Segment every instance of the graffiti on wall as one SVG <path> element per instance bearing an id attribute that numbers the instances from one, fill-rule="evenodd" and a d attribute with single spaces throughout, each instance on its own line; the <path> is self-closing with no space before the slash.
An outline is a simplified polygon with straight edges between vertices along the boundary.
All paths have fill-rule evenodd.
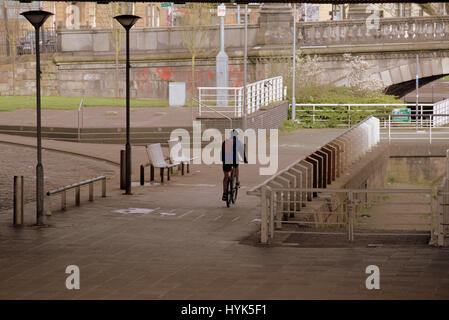
<path id="1" fill-rule="evenodd" d="M 143 95 L 150 95 L 152 93 L 152 81 L 177 81 L 186 83 L 186 90 L 189 94 L 193 90 L 191 89 L 203 86 L 210 86 L 214 84 L 215 80 L 215 71 L 213 67 L 196 67 L 193 76 L 191 67 L 185 67 L 174 69 L 170 67 L 148 68 L 139 68 L 137 74 L 137 82 L 138 92 Z M 243 85 L 244 74 L 243 73 L 243 66 L 235 66 L 229 65 L 229 85 L 232 87 L 239 87 Z"/>

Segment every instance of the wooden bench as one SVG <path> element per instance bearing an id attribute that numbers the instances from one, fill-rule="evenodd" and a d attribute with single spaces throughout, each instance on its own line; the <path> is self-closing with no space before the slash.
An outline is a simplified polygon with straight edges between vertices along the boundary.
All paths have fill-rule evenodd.
<path id="1" fill-rule="evenodd" d="M 154 181 L 154 168 L 160 168 L 160 172 L 161 182 L 162 184 L 164 181 L 164 169 L 167 168 L 167 181 L 171 180 L 170 179 L 170 169 L 180 163 L 167 163 L 164 157 L 160 143 L 152 144 L 146 146 L 147 154 L 150 166 L 150 181 Z"/>
<path id="2" fill-rule="evenodd" d="M 169 140 L 168 143 L 169 143 L 170 155 L 170 159 L 172 163 L 176 163 L 180 164 L 181 168 L 181 172 L 183 176 L 184 174 L 184 164 L 188 165 L 187 166 L 187 173 L 191 172 L 190 171 L 190 162 L 195 159 L 197 158 L 195 157 L 189 157 L 185 155 L 184 150 L 182 147 L 182 144 L 180 140 Z"/>

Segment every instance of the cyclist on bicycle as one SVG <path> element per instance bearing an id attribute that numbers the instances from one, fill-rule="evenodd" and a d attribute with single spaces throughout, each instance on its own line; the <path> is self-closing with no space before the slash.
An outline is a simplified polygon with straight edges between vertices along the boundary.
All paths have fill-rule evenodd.
<path id="1" fill-rule="evenodd" d="M 236 129 L 232 129 L 231 133 L 231 137 L 225 140 L 222 144 L 221 157 L 223 165 L 223 171 L 224 175 L 223 182 L 223 193 L 222 200 L 226 202 L 227 193 L 226 188 L 230 171 L 233 167 L 235 171 L 236 186 L 237 188 L 240 186 L 239 177 L 239 167 L 238 169 L 239 161 L 239 156 L 244 159 L 244 163 L 248 163 L 245 152 L 245 147 L 243 143 L 238 139 L 238 132 Z"/>

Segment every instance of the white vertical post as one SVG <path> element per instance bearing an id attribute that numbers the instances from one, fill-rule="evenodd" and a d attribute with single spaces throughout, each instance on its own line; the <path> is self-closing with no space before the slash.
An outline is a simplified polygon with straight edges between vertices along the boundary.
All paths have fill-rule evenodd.
<path id="1" fill-rule="evenodd" d="M 261 191 L 261 239 L 261 243 L 263 244 L 267 244 L 268 242 L 268 224 L 267 207 L 266 190 L 266 186 L 262 186 Z"/>
<path id="2" fill-rule="evenodd" d="M 295 78 L 296 72 L 295 74 L 296 65 L 295 67 L 296 47 L 296 11 L 297 13 L 296 7 L 296 3 L 294 3 L 293 12 L 293 51 L 292 72 L 292 121 L 296 120 L 295 119 L 296 109 L 295 87 Z"/>
<path id="3" fill-rule="evenodd" d="M 449 149 L 447 149 L 446 152 L 446 179 L 449 179 Z"/>
<path id="4" fill-rule="evenodd" d="M 418 130 L 418 112 L 419 94 L 419 57 L 417 53 L 416 58 L 416 89 L 415 87 L 416 93 L 416 101 L 415 114 L 416 130 Z"/>
<path id="5" fill-rule="evenodd" d="M 429 125 L 429 138 L 430 140 L 429 142 L 431 145 L 432 141 L 432 115 L 430 115 L 429 122 L 430 120 Z"/>
<path id="6" fill-rule="evenodd" d="M 246 98 L 247 94 L 247 53 L 248 31 L 248 4 L 245 4 L 245 19 L 244 46 L 244 83 L 243 88 L 244 92 L 243 94 L 244 100 L 243 98 L 244 103 L 242 125 L 242 129 L 244 132 L 247 128 L 247 109 L 246 111 L 247 106 L 246 102 L 247 102 Z"/>
<path id="7" fill-rule="evenodd" d="M 390 143 L 391 135 L 391 115 L 388 115 L 388 140 Z"/>
<path id="8" fill-rule="evenodd" d="M 199 109 L 199 116 L 201 116 L 201 109 L 202 105 L 201 107 L 202 101 L 202 95 L 201 88 L 197 89 L 199 90 L 199 107 L 198 105 Z"/>

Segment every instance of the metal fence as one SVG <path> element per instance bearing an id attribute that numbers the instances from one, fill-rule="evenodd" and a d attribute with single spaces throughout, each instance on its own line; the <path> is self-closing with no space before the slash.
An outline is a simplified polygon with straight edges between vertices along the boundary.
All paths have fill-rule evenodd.
<path id="1" fill-rule="evenodd" d="M 393 140 L 427 140 L 430 144 L 435 140 L 449 140 L 449 127 L 440 124 L 447 121 L 449 124 L 449 113 L 447 114 L 421 114 L 417 116 L 409 121 L 403 122 L 395 121 L 395 118 L 404 118 L 404 115 L 379 114 L 380 115 L 373 115 L 380 120 L 380 136 L 382 140 L 388 140 L 389 142 Z M 436 124 L 438 121 L 439 125 Z"/>
<path id="2" fill-rule="evenodd" d="M 17 55 L 35 54 L 35 31 L 32 29 L 20 29 L 8 34 L 4 31 L 0 32 L 0 56 L 10 56 L 14 54 L 13 50 L 15 45 L 15 53 Z M 40 49 L 41 53 L 52 53 L 58 51 L 57 38 L 57 34 L 55 28 L 41 28 L 41 31 L 39 35 Z"/>
<path id="3" fill-rule="evenodd" d="M 414 119 L 416 115 L 421 116 L 419 115 L 431 114 L 434 107 L 434 104 L 429 104 L 423 103 L 418 105 L 409 103 L 401 104 L 320 104 L 300 103 L 295 105 L 295 117 L 296 121 L 305 123 L 332 122 L 337 126 L 350 126 L 362 120 L 371 114 L 390 114 L 393 108 L 411 108 L 411 117 Z M 442 102 L 436 103 L 435 105 L 443 105 Z M 447 103 L 447 109 L 449 107 L 449 103 Z"/>
<path id="4" fill-rule="evenodd" d="M 216 110 L 234 117 L 241 117 L 244 103 L 244 87 L 199 87 L 198 90 L 199 103 L 198 107 L 200 116 L 215 113 L 209 109 L 212 107 Z M 273 102 L 281 101 L 286 98 L 286 88 L 283 87 L 283 76 L 278 76 L 251 83 L 246 86 L 246 106 L 247 114 L 253 113 Z"/>
<path id="5" fill-rule="evenodd" d="M 446 175 L 443 180 L 437 192 L 438 202 L 438 226 L 436 231 L 438 236 L 438 246 L 449 246 L 449 149 L 446 152 Z"/>
<path id="6" fill-rule="evenodd" d="M 266 196 L 268 188 L 286 188 L 297 189 L 302 188 L 301 192 L 294 192 L 290 196 L 300 200 L 302 206 L 306 201 L 311 202 L 313 198 L 317 198 L 317 192 L 310 189 L 315 188 L 325 188 L 333 181 L 344 174 L 348 168 L 362 157 L 374 147 L 379 142 L 380 138 L 379 120 L 373 116 L 369 116 L 368 118 L 345 131 L 307 156 L 298 160 L 260 184 L 252 188 L 248 192 L 249 195 L 261 196 L 261 204 L 262 216 L 268 212 Z M 267 243 L 268 239 L 261 239 L 263 243 Z M 282 204 L 288 206 L 287 202 Z M 296 204 L 297 208 L 301 207 Z"/>
<path id="7" fill-rule="evenodd" d="M 312 188 L 280 188 L 264 186 L 261 193 L 262 206 L 261 215 L 261 243 L 268 243 L 274 239 L 275 233 L 317 234 L 326 235 L 346 235 L 349 241 L 354 241 L 355 236 L 426 236 L 430 237 L 436 217 L 434 213 L 434 198 L 431 189 L 334 189 Z M 306 205 L 307 200 L 300 196 L 309 192 L 316 193 L 316 198 L 313 204 Z"/>

